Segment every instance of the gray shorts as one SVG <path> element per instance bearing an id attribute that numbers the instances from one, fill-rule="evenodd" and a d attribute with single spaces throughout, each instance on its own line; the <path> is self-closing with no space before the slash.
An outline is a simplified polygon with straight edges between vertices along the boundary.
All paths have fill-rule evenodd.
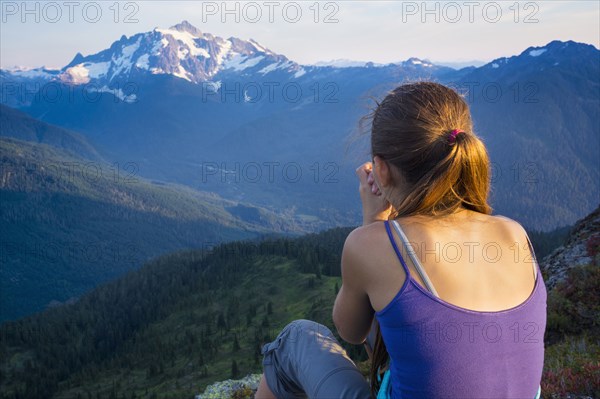
<path id="1" fill-rule="evenodd" d="M 264 373 L 267 384 L 278 399 L 307 397 L 312 399 L 355 398 L 365 399 L 371 397 L 369 384 L 326 326 L 307 320 L 296 320 L 287 325 L 279 334 L 273 342 L 264 345 L 262 349 Z"/>

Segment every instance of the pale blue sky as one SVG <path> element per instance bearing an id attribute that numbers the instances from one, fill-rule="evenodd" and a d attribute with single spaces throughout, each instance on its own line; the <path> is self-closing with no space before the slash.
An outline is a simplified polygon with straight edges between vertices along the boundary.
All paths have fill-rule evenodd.
<path id="1" fill-rule="evenodd" d="M 107 48 L 122 35 L 130 35 L 151 30 L 155 27 L 168 27 L 186 19 L 203 31 L 224 37 L 252 38 L 274 51 L 302 64 L 341 58 L 385 63 L 416 57 L 439 61 L 490 60 L 519 53 L 529 46 L 542 46 L 553 40 L 572 40 L 600 46 L 600 2 L 594 0 L 576 1 L 428 1 L 425 6 L 433 13 L 426 14 L 421 1 L 310 1 L 286 2 L 282 1 L 228 2 L 226 7 L 234 12 L 226 14 L 221 1 L 141 1 L 116 3 L 120 13 L 115 15 L 114 1 L 76 1 L 72 9 L 72 22 L 65 1 L 54 2 L 58 7 L 48 6 L 46 2 L 28 2 L 26 6 L 30 13 L 24 12 L 21 1 L 0 0 L 0 66 L 4 68 L 16 66 L 36 66 L 61 67 L 69 63 L 77 52 L 87 55 Z M 136 22 L 124 23 L 127 14 L 132 14 Z M 501 18 L 497 17 L 498 4 L 501 8 Z M 102 14 L 97 17 L 95 13 L 99 8 Z M 328 15 L 331 23 L 323 22 Z M 295 16 L 298 8 L 302 15 Z"/>

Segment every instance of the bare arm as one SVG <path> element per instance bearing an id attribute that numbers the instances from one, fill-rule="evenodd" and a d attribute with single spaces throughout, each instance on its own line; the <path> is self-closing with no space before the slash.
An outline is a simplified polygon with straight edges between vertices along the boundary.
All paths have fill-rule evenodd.
<path id="1" fill-rule="evenodd" d="M 364 246 L 368 233 L 365 227 L 378 220 L 386 220 L 392 209 L 391 205 L 385 198 L 375 182 L 372 163 L 367 162 L 357 168 L 356 173 L 359 183 L 359 192 L 361 199 L 363 211 L 363 226 L 352 231 L 346 240 L 343 248 L 341 264 L 342 274 L 342 285 L 335 302 L 333 312 L 333 320 L 340 336 L 348 342 L 355 344 L 365 343 L 367 353 L 371 356 L 371 347 L 365 340 L 370 331 L 374 313 L 366 289 L 369 283 L 368 263 L 366 257 Z"/>
<path id="2" fill-rule="evenodd" d="M 369 279 L 364 260 L 359 247 L 361 243 L 360 236 L 365 233 L 360 228 L 355 230 L 347 237 L 342 254 L 341 268 L 342 272 L 342 286 L 335 301 L 333 312 L 333 320 L 340 336 L 349 343 L 360 344 L 364 342 L 370 330 L 374 312 L 365 289 Z"/>

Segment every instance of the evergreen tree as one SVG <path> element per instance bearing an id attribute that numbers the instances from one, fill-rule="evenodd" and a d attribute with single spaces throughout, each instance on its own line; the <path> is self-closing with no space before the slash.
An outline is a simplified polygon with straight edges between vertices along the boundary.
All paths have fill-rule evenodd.
<path id="1" fill-rule="evenodd" d="M 241 349 L 240 346 L 237 336 L 238 335 L 234 335 L 234 339 L 232 347 L 233 352 L 237 352 Z"/>
<path id="2" fill-rule="evenodd" d="M 239 374 L 239 371 L 237 363 L 234 359 L 232 362 L 231 369 L 231 378 L 236 379 L 234 378 L 238 378 Z"/>
<path id="3" fill-rule="evenodd" d="M 227 325 L 225 319 L 225 318 L 222 312 L 220 312 L 218 317 L 217 326 L 218 330 L 221 332 L 222 332 L 227 329 Z"/>

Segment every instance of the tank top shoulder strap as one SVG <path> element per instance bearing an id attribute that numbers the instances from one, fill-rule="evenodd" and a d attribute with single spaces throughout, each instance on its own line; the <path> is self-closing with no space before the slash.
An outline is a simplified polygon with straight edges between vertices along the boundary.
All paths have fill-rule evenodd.
<path id="1" fill-rule="evenodd" d="M 408 278 L 410 274 L 409 270 L 397 246 L 392 233 L 389 225 L 389 221 L 384 221 L 384 222 L 386 230 L 387 233 L 392 246 Z"/>
<path id="2" fill-rule="evenodd" d="M 392 224 L 402 241 L 407 250 L 409 256 L 418 273 L 426 287 L 431 293 L 437 297 L 439 296 L 423 267 L 406 235 L 396 220 L 392 220 Z"/>
<path id="3" fill-rule="evenodd" d="M 533 270 L 534 278 L 535 281 L 537 281 L 538 275 L 539 266 L 534 250 L 533 246 L 529 237 L 527 233 L 525 233 L 528 243 L 529 249 L 531 253 Z"/>
<path id="4" fill-rule="evenodd" d="M 404 244 L 422 280 L 430 292 L 437 297 L 439 297 L 430 280 L 418 260 L 414 255 L 414 251 L 403 232 L 399 227 L 395 221 L 391 221 L 393 225 Z M 397 246 L 389 225 L 389 221 L 384 221 L 386 231 L 395 252 L 406 274 L 407 278 L 410 278 L 410 271 L 403 258 L 400 251 Z"/>

